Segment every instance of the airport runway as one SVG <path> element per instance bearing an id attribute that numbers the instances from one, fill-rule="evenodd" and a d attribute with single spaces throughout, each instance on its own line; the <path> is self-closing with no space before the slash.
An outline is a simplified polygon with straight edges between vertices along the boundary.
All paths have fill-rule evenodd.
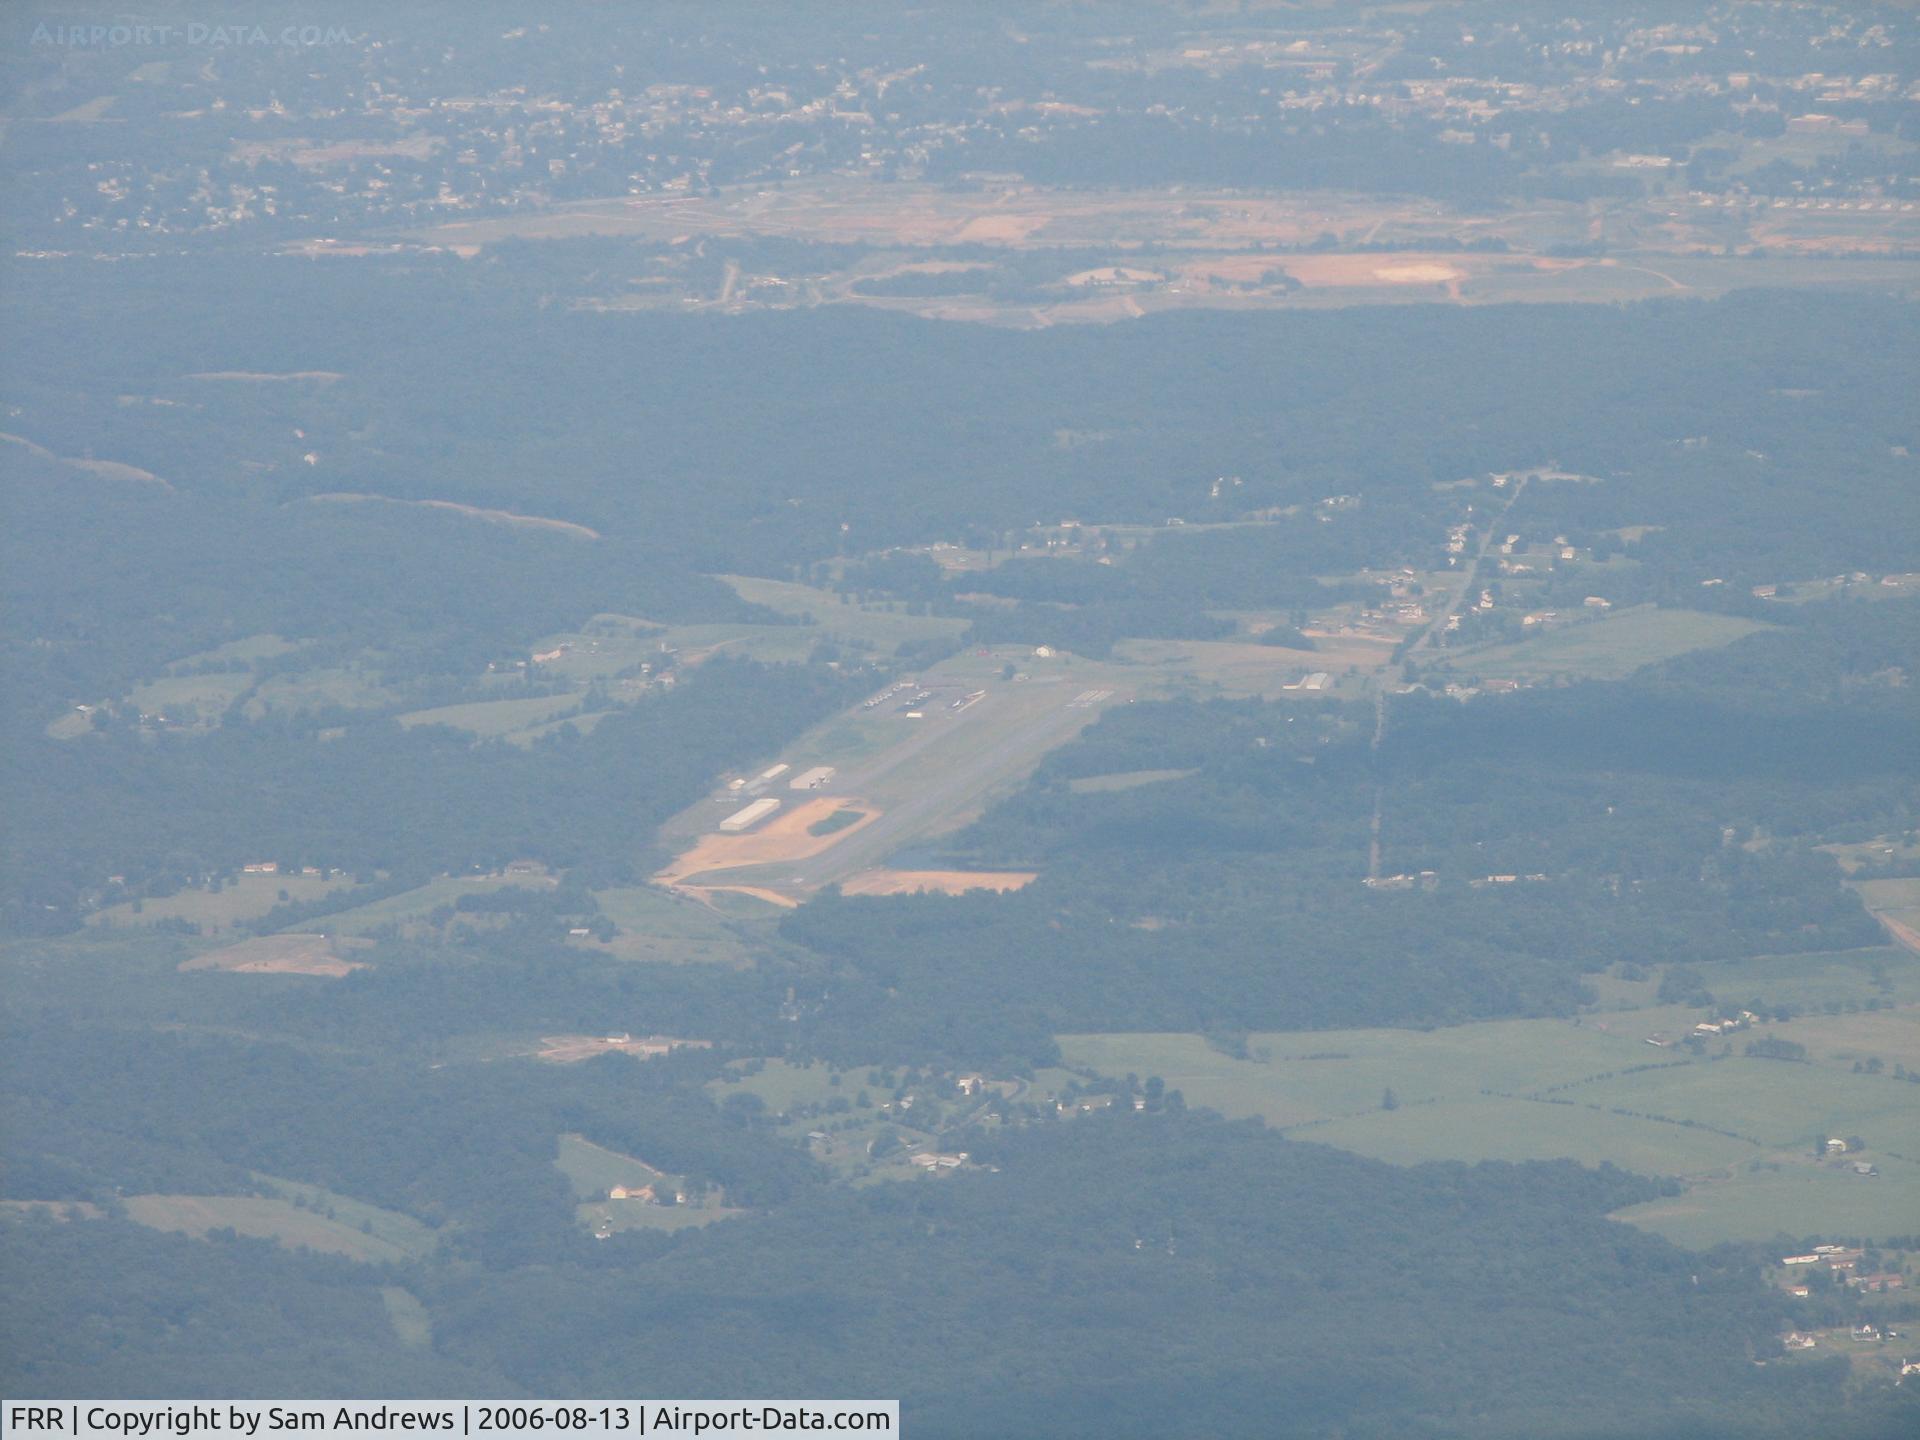
<path id="1" fill-rule="evenodd" d="M 960 762 L 908 800 L 886 810 L 880 818 L 819 855 L 798 862 L 768 882 L 781 889 L 812 890 L 878 864 L 928 824 L 971 803 L 1005 775 L 1058 744 L 1097 715 L 1097 703 L 1081 703 L 1082 695 L 1064 695 L 1059 704 L 1014 730 L 987 749 Z M 849 777 L 844 787 L 848 794 L 861 794 L 862 788 L 945 736 L 943 727 L 892 751 L 874 769 Z M 998 698 L 991 694 L 978 703 L 984 707 Z"/>

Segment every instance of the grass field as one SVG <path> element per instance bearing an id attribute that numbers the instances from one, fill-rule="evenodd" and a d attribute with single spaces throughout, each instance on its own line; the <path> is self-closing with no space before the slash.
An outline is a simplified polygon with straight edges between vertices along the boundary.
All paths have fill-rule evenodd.
<path id="1" fill-rule="evenodd" d="M 1800 957 L 1815 967 L 1815 984 L 1869 985 L 1886 1008 L 1806 1014 L 1712 1042 L 1704 1056 L 1644 1044 L 1650 1032 L 1683 1033 L 1700 1015 L 1682 1006 L 1593 1013 L 1581 1021 L 1529 1020 L 1481 1023 L 1431 1031 L 1367 1030 L 1257 1034 L 1247 1038 L 1245 1059 L 1228 1056 L 1192 1034 L 1079 1035 L 1059 1037 L 1065 1062 L 1107 1075 L 1157 1075 L 1189 1101 L 1235 1117 L 1254 1116 L 1298 1139 L 1326 1143 L 1392 1162 L 1570 1159 L 1682 1179 L 1685 1193 L 1622 1216 L 1688 1244 L 1788 1234 L 1882 1235 L 1910 1233 L 1920 1213 L 1920 1087 L 1893 1077 L 1896 1065 L 1920 1070 L 1920 1004 L 1888 1004 L 1871 981 L 1876 972 L 1903 992 L 1916 983 L 1920 962 L 1900 951 L 1864 951 L 1857 955 Z M 1747 1041 L 1770 1034 L 1806 1047 L 1805 1063 L 1745 1058 Z M 1857 1136 L 1865 1148 L 1841 1160 L 1816 1160 L 1813 1141 Z M 1760 980 L 1763 965 L 1785 977 L 1790 956 L 1745 963 L 1743 980 Z M 1722 985 L 1718 966 L 1709 974 L 1716 988 L 1743 997 L 1749 991 Z M 1852 1172 L 1855 1160 L 1878 1168 L 1872 1178 Z"/>
<path id="2" fill-rule="evenodd" d="M 399 1286 L 383 1286 L 381 1290 L 382 1301 L 390 1324 L 399 1343 L 410 1348 L 429 1348 L 433 1337 L 431 1316 L 424 1304 L 411 1292 Z"/>
<path id="3" fill-rule="evenodd" d="M 244 1236 L 269 1239 L 290 1249 L 305 1249 L 371 1263 L 398 1262 L 417 1257 L 432 1249 L 432 1231 L 402 1216 L 334 1199 L 320 1202 L 334 1211 L 335 1219 L 323 1212 L 297 1206 L 288 1199 L 242 1196 L 138 1195 L 126 1198 L 128 1217 L 148 1227 L 199 1237 L 228 1228 Z M 361 1228 L 373 1224 L 368 1212 L 384 1216 L 390 1231 L 406 1223 L 407 1244 Z"/>
<path id="4" fill-rule="evenodd" d="M 232 930 L 237 923 L 258 919 L 279 904 L 282 891 L 293 901 L 311 901 L 352 885 L 352 880 L 344 876 L 332 878 L 291 875 L 240 875 L 216 891 L 190 887 L 170 897 L 145 899 L 136 913 L 130 901 L 106 907 L 87 917 L 88 925 L 105 928 L 145 926 L 164 919 L 181 919 L 200 926 L 204 935 L 213 936 Z"/>
<path id="5" fill-rule="evenodd" d="M 1453 671 L 1489 679 L 1539 680 L 1554 677 L 1616 679 L 1645 666 L 1696 650 L 1717 647 L 1769 627 L 1744 618 L 1637 605 L 1596 621 L 1577 621 L 1519 643 L 1441 652 Z"/>
<path id="6" fill-rule="evenodd" d="M 439 1238 L 433 1229 L 407 1214 L 374 1206 L 317 1186 L 256 1173 L 253 1177 L 285 1199 L 318 1210 L 336 1221 L 416 1258 L 425 1257 L 437 1247 Z"/>
<path id="7" fill-rule="evenodd" d="M 509 877 L 497 876 L 441 877 L 415 889 L 381 899 L 325 917 L 324 926 L 329 933 L 345 935 L 364 935 L 389 925 L 402 927 L 425 921 L 432 911 L 443 905 L 452 905 L 459 897 L 517 885 L 529 888 L 549 886 L 555 882 L 534 876 Z"/>
<path id="8" fill-rule="evenodd" d="M 809 836 L 820 837 L 827 836 L 849 827 L 858 822 L 863 817 L 864 811 L 852 808 L 838 808 L 824 818 L 815 821 L 806 828 Z"/>
<path id="9" fill-rule="evenodd" d="M 547 722 L 580 704 L 579 696 L 572 694 L 464 703 L 411 712 L 398 717 L 401 725 L 407 728 L 428 725 L 445 725 L 483 737 L 499 737 Z"/>
<path id="10" fill-rule="evenodd" d="M 572 1133 L 559 1137 L 556 1165 L 568 1179 L 577 1200 L 604 1199 L 612 1188 L 624 1187 L 636 1189 L 662 1182 L 672 1185 L 676 1180 L 639 1159 L 598 1145 Z"/>
<path id="11" fill-rule="evenodd" d="M 1695 1180 L 1680 1196 L 1655 1200 L 1617 1212 L 1615 1216 L 1686 1246 L 1705 1247 L 1728 1239 L 1765 1239 L 1777 1236 L 1883 1237 L 1913 1233 L 1920 1187 L 1920 1165 L 1876 1155 L 1877 1178 L 1861 1178 L 1843 1165 L 1818 1165 L 1802 1161 L 1754 1160 L 1732 1178 Z"/>
<path id="12" fill-rule="evenodd" d="M 1127 680 L 1137 688 L 1175 695 L 1193 694 L 1274 699 L 1303 693 L 1286 689 L 1307 673 L 1325 671 L 1333 678 L 1329 688 L 1316 694 L 1351 698 L 1368 675 L 1385 665 L 1393 650 L 1393 641 L 1353 638 L 1327 639 L 1318 650 L 1307 651 L 1247 642 L 1128 639 L 1115 646 L 1114 658 L 1128 667 Z"/>
<path id="13" fill-rule="evenodd" d="M 751 962 L 753 951 L 746 939 L 712 908 L 646 886 L 614 889 L 595 892 L 602 910 L 619 929 L 611 942 L 600 949 L 623 959 L 677 963 L 711 963 L 742 966 Z"/>
<path id="14" fill-rule="evenodd" d="M 1885 1075 L 1854 1075 L 1833 1066 L 1745 1058 L 1737 1054 L 1726 1059 L 1616 1077 L 1573 1087 L 1562 1094 L 1575 1102 L 1690 1121 L 1746 1137 L 1770 1148 L 1808 1148 L 1816 1137 L 1860 1135 L 1874 1152 L 1920 1156 L 1920 1089 Z M 1807 1027 L 1792 1024 L 1764 1027 L 1783 1037 L 1811 1036 Z"/>
<path id="15" fill-rule="evenodd" d="M 1185 778 L 1197 772 L 1191 769 L 1159 769 L 1111 773 L 1077 778 L 1069 781 L 1069 789 L 1075 793 L 1101 793 L 1122 791 L 1162 782 Z"/>
<path id="16" fill-rule="evenodd" d="M 1891 946 L 1835 952 L 1817 952 L 1804 955 L 1763 956 L 1716 963 L 1705 973 L 1716 997 L 1740 1004 L 1756 999 L 1802 1012 L 1830 1004 L 1863 1003 L 1871 999 L 1904 1003 L 1920 1001 L 1920 966 L 1909 951 Z"/>
<path id="17" fill-rule="evenodd" d="M 1896 937 L 1904 939 L 1920 934 L 1920 878 L 1897 878 L 1853 881 L 1849 882 L 1867 908 L 1884 922 L 1891 922 Z"/>
<path id="18" fill-rule="evenodd" d="M 969 623 L 963 618 L 907 615 L 904 610 L 883 605 L 858 605 L 844 602 L 838 593 L 795 583 L 750 576 L 723 575 L 719 577 L 746 600 L 798 619 L 810 619 L 808 641 L 824 637 L 870 647 L 888 656 L 902 643 L 961 633 Z"/>

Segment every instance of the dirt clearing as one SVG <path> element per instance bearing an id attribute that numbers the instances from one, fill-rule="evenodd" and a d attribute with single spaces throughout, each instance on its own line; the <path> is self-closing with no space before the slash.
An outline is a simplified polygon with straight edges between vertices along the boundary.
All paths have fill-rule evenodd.
<path id="1" fill-rule="evenodd" d="M 879 819 L 882 812 L 860 800 L 823 796 L 776 817 L 751 833 L 736 835 L 707 834 L 654 878 L 660 883 L 675 887 L 688 878 L 712 872 L 765 864 L 786 863 L 815 856 Z M 808 833 L 811 827 L 829 819 L 838 810 L 858 811 L 859 819 L 822 836 Z"/>
<path id="2" fill-rule="evenodd" d="M 355 937 L 332 937 L 314 934 L 286 934 L 257 937 L 196 956 L 179 964 L 179 971 L 212 970 L 250 974 L 295 974 L 339 979 L 354 970 L 368 968 L 366 962 L 345 958 L 345 952 L 370 946 L 373 942 Z"/>

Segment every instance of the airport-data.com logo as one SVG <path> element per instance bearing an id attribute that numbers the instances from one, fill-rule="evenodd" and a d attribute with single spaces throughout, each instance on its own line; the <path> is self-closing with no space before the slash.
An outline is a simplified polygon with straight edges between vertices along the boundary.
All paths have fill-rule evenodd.
<path id="1" fill-rule="evenodd" d="M 269 27 L 244 23 L 221 24 L 195 21 L 182 24 L 117 23 L 113 24 L 38 24 L 31 37 L 31 45 L 84 49 L 104 49 L 134 46 L 193 46 L 213 48 L 233 48 L 255 46 L 317 47 L 354 44 L 362 39 L 340 26 L 296 25 Z"/>

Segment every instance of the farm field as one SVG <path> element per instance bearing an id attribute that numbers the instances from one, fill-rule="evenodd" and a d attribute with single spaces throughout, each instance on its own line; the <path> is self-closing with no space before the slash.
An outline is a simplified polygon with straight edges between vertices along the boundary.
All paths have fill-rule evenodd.
<path id="1" fill-rule="evenodd" d="M 1576 622 L 1519 643 L 1439 652 L 1447 666 L 1456 672 L 1491 679 L 1541 680 L 1553 677 L 1619 679 L 1645 666 L 1699 649 L 1715 648 L 1770 627 L 1738 617 L 1637 605 L 1601 620 Z"/>
<path id="2" fill-rule="evenodd" d="M 1716 996 L 1741 1003 L 1755 999 L 1799 1012 L 1832 1004 L 1864 1003 L 1874 999 L 1905 1004 L 1920 1001 L 1920 967 L 1915 967 L 1911 953 L 1896 946 L 1802 955 L 1762 956 L 1716 963 L 1711 971 L 1711 988 Z"/>
<path id="3" fill-rule="evenodd" d="M 826 638 L 853 642 L 889 654 L 902 643 L 958 634 L 970 623 L 960 617 L 914 616 L 886 605 L 843 603 L 842 596 L 835 592 L 786 581 L 739 575 L 718 575 L 744 599 L 805 622 L 809 641 Z"/>
<path id="4" fill-rule="evenodd" d="M 1810 1014 L 1715 1041 L 1702 1054 L 1646 1046 L 1649 1033 L 1684 1033 L 1701 1013 L 1679 1006 L 1595 1012 L 1580 1020 L 1500 1021 L 1428 1031 L 1384 1030 L 1264 1033 L 1247 1037 L 1245 1058 L 1233 1058 L 1191 1034 L 1059 1036 L 1065 1063 L 1104 1075 L 1157 1075 L 1189 1101 L 1233 1117 L 1256 1117 L 1296 1139 L 1330 1144 L 1402 1165 L 1437 1160 L 1568 1158 L 1681 1180 L 1684 1193 L 1621 1214 L 1686 1244 L 1787 1234 L 1884 1235 L 1909 1233 L 1920 1208 L 1920 1095 L 1894 1068 L 1920 1069 L 1920 1005 L 1890 1003 L 1875 993 L 1883 1008 Z M 1747 1041 L 1767 1034 L 1806 1047 L 1804 1062 L 1749 1058 L 1741 1053 Z M 1867 951 L 1866 974 L 1899 972 L 1901 989 L 1915 982 L 1920 965 L 1897 951 Z M 1863 1147 L 1846 1156 L 1815 1158 L 1813 1145 L 1830 1137 L 1852 1138 Z M 1820 971 L 1856 983 L 1863 974 L 1831 956 L 1815 956 Z"/>
<path id="5" fill-rule="evenodd" d="M 1276 699 L 1295 693 L 1286 689 L 1310 672 L 1323 671 L 1333 677 L 1329 689 L 1316 693 L 1354 698 L 1367 677 L 1387 664 L 1395 642 L 1352 636 L 1326 639 L 1313 652 L 1237 641 L 1152 640 L 1128 639 L 1114 646 L 1115 660 L 1126 664 L 1131 682 L 1142 691 L 1171 695 L 1195 694 Z"/>
<path id="6" fill-rule="evenodd" d="M 1781 1235 L 1875 1237 L 1910 1234 L 1920 1197 L 1920 1167 L 1906 1161 L 1876 1156 L 1877 1177 L 1864 1179 L 1841 1164 L 1818 1164 L 1796 1156 L 1792 1160 L 1760 1159 L 1749 1162 L 1740 1172 L 1726 1179 L 1707 1178 L 1691 1182 L 1679 1197 L 1662 1198 L 1616 1212 L 1614 1216 L 1685 1246 L 1704 1247 L 1729 1239 L 1765 1239 Z"/>
<path id="7" fill-rule="evenodd" d="M 405 1245 L 357 1229 L 357 1222 L 333 1218 L 298 1206 L 286 1199 L 238 1196 L 154 1195 L 128 1196 L 125 1202 L 129 1218 L 151 1228 L 200 1237 L 211 1231 L 230 1229 L 244 1236 L 271 1240 L 290 1249 L 305 1249 L 370 1263 L 396 1262 L 414 1258 L 431 1248 L 432 1231 L 414 1221 L 414 1244 Z"/>
<path id="8" fill-rule="evenodd" d="M 143 899 L 137 912 L 130 901 L 105 907 L 87 917 L 87 925 L 102 928 L 149 926 L 160 920 L 180 920 L 199 926 L 203 935 L 214 936 L 234 929 L 238 924 L 264 916 L 279 904 L 282 891 L 291 902 L 312 901 L 353 885 L 352 878 L 343 875 L 332 877 L 292 875 L 241 874 L 214 891 L 193 886 L 168 897 Z"/>
<path id="9" fill-rule="evenodd" d="M 411 712 L 398 717 L 399 723 L 406 728 L 428 725 L 444 725 L 463 730 L 483 738 L 499 737 L 550 721 L 562 713 L 580 706 L 579 696 L 572 694 L 462 703 Z"/>
<path id="10" fill-rule="evenodd" d="M 369 1204 L 321 1187 L 255 1172 L 253 1178 L 276 1192 L 282 1198 L 305 1207 L 417 1258 L 430 1253 L 440 1242 L 433 1228 L 407 1214 Z"/>
<path id="11" fill-rule="evenodd" d="M 433 911 L 444 905 L 453 905 L 459 897 L 509 887 L 550 888 L 558 882 L 544 875 L 442 876 L 419 887 L 324 917 L 325 930 L 335 935 L 364 935 L 389 925 L 403 927 L 424 922 Z"/>
<path id="12" fill-rule="evenodd" d="M 613 940 L 604 945 L 589 941 L 598 949 L 622 959 L 676 963 L 750 964 L 753 951 L 746 940 L 711 908 L 670 895 L 653 886 L 635 886 L 594 892 L 602 911 L 618 928 Z"/>
<path id="13" fill-rule="evenodd" d="M 1920 877 L 1850 881 L 1850 885 L 1861 897 L 1863 903 L 1881 922 L 1897 942 L 1909 949 L 1920 950 Z"/>

